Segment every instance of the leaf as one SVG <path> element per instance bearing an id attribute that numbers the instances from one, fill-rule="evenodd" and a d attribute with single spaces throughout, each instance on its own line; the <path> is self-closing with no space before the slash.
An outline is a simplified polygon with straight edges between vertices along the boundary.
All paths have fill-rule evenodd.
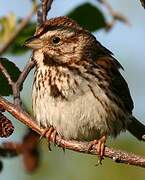
<path id="1" fill-rule="evenodd" d="M 17 66 L 12 62 L 5 58 L 0 58 L 0 61 L 2 64 L 6 69 L 10 75 L 12 80 L 15 82 L 18 78 L 21 72 Z M 9 85 L 7 80 L 4 75 L 3 75 L 1 71 L 0 72 L 0 95 L 3 96 L 8 96 L 12 94 L 12 90 L 10 85 Z"/>
<path id="2" fill-rule="evenodd" d="M 14 31 L 16 27 L 16 23 L 15 16 L 13 13 L 12 13 L 8 14 L 8 15 L 1 18 L 0 19 L 0 28 L 1 26 L 0 33 L 0 39 L 1 43 L 6 43 L 8 41 L 9 37 L 13 31 Z"/>
<path id="3" fill-rule="evenodd" d="M 0 172 L 1 172 L 3 168 L 3 164 L 1 160 L 0 161 Z"/>
<path id="4" fill-rule="evenodd" d="M 84 3 L 86 4 L 81 5 L 75 9 L 66 16 L 68 16 L 73 19 L 77 21 L 81 26 L 89 30 L 90 31 L 95 31 L 100 29 L 106 27 L 106 23 L 105 18 L 101 11 L 96 7 L 89 3 Z"/>
<path id="5" fill-rule="evenodd" d="M 31 22 L 20 32 L 20 33 L 15 40 L 9 49 L 8 52 L 9 53 L 17 55 L 20 55 L 26 52 L 27 50 L 28 52 L 28 48 L 23 47 L 23 45 L 26 39 L 31 38 L 29 37 L 33 36 L 34 33 L 36 28 L 36 24 Z"/>
<path id="6" fill-rule="evenodd" d="M 145 0 L 140 0 L 141 3 L 144 8 L 145 8 Z"/>

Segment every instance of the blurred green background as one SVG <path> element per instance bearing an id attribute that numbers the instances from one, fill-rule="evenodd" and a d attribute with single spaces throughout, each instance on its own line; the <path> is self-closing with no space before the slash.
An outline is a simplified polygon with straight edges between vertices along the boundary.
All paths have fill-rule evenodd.
<path id="1" fill-rule="evenodd" d="M 82 179 L 87 180 L 91 179 L 92 180 L 100 179 L 105 180 L 120 180 L 124 179 L 141 180 L 145 180 L 145 169 L 122 164 L 117 164 L 106 158 L 103 162 L 103 165 L 95 166 L 98 157 L 89 155 L 81 154 L 66 150 L 64 154 L 61 148 L 52 147 L 53 151 L 49 153 L 46 140 L 42 140 L 40 143 L 41 155 L 40 165 L 36 171 L 30 174 L 26 173 L 25 171 L 20 157 L 9 159 L 3 159 L 4 164 L 4 168 L 0 175 L 0 179 L 12 180 L 10 179 L 19 180 L 29 179 L 28 180 L 39 179 L 44 180 L 48 179 L 53 180 L 80 180 Z M 133 113 L 139 120 L 145 123 L 145 19 L 145 11 L 138 1 L 128 1 L 124 0 L 120 1 L 112 0 L 108 0 L 108 1 L 116 11 L 120 12 L 127 17 L 131 25 L 129 26 L 121 22 L 117 22 L 110 31 L 106 32 L 103 28 L 96 30 L 94 34 L 100 42 L 114 53 L 116 57 L 126 70 L 122 73 L 128 82 L 135 107 Z M 52 17 L 65 15 L 73 11 L 73 9 L 86 2 L 90 2 L 98 8 L 100 8 L 100 12 L 105 13 L 105 17 L 109 22 L 110 18 L 105 7 L 101 6 L 96 0 L 84 1 L 86 0 L 55 0 L 51 10 L 49 13 L 49 18 Z M 142 155 L 145 155 L 145 143 L 140 142 L 128 133 L 123 133 L 116 139 L 110 139 L 107 144 L 110 147 L 116 148 Z M 15 14 L 17 19 L 25 17 L 31 10 L 32 6 L 30 0 L 11 0 L 13 1 L 5 0 L 0 0 L 0 18 L 11 12 Z M 33 72 L 31 72 L 25 84 L 22 94 L 23 103 L 31 110 L 31 89 L 33 77 Z M 5 53 L 3 56 L 8 58 L 14 62 L 21 70 L 30 56 L 31 52 L 28 52 L 20 55 L 9 53 Z M 10 116 L 9 116 L 13 121 L 15 125 L 15 131 L 11 137 L 7 140 L 12 141 L 20 142 L 25 132 L 26 127 Z M 90 21 L 97 24 L 96 17 Z M 84 15 L 84 20 L 90 13 L 86 12 L 86 17 Z M 34 16 L 33 20 L 35 23 L 36 19 Z M 0 141 L 6 141 L 4 139 Z"/>

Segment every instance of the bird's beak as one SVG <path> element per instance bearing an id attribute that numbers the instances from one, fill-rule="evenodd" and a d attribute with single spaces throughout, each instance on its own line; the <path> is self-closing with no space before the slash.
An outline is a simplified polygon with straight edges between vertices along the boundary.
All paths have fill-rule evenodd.
<path id="1" fill-rule="evenodd" d="M 34 36 L 30 38 L 25 41 L 24 46 L 29 47 L 27 48 L 36 49 L 34 50 L 39 49 L 43 47 L 43 41 L 39 38 L 36 36 Z"/>

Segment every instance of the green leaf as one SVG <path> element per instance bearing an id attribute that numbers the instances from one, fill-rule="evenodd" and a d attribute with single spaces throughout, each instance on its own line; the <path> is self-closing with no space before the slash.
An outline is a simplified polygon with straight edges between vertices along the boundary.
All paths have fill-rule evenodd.
<path id="1" fill-rule="evenodd" d="M 23 47 L 23 45 L 26 39 L 27 39 L 34 35 L 34 34 L 36 27 L 36 23 L 32 23 L 32 22 L 30 23 L 22 30 L 13 43 L 9 49 L 8 52 L 9 53 L 16 55 L 20 55 L 26 52 L 27 50 L 28 52 L 28 48 Z"/>
<path id="2" fill-rule="evenodd" d="M 145 8 L 145 0 L 140 0 L 141 3 L 144 8 Z"/>
<path id="3" fill-rule="evenodd" d="M 70 12 L 67 16 L 68 16 L 73 19 L 77 21 L 81 26 L 89 30 L 90 31 L 95 31 L 101 29 L 99 28 L 103 28 L 106 27 L 106 23 L 105 18 L 103 14 L 97 7 L 92 5 L 93 4 L 88 3 L 84 3 L 86 4 L 81 5 L 75 9 Z"/>
<path id="4" fill-rule="evenodd" d="M 8 41 L 9 37 L 14 30 L 15 30 L 16 26 L 16 19 L 14 14 L 13 13 L 9 13 L 8 15 L 1 18 L 0 19 L 0 28 L 1 26 L 0 33 L 0 39 L 1 43 L 6 43 Z"/>
<path id="5" fill-rule="evenodd" d="M 12 80 L 15 82 L 18 78 L 21 72 L 17 66 L 12 62 L 5 58 L 0 58 L 0 61 L 2 64 L 6 69 L 10 75 Z M 10 85 L 9 85 L 7 80 L 4 75 L 3 75 L 1 71 L 0 72 L 0 95 L 3 96 L 8 96 L 12 94 L 12 90 Z"/>

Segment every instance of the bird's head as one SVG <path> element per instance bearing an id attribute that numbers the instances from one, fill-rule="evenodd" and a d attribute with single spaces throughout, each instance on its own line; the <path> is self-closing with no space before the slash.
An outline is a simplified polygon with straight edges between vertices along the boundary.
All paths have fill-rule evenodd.
<path id="1" fill-rule="evenodd" d="M 93 56 L 93 52 L 95 52 L 95 46 L 96 40 L 94 36 L 86 30 L 85 30 L 81 27 L 73 20 L 67 17 L 56 17 L 58 18 L 51 19 L 45 22 L 45 23 L 38 27 L 34 36 L 30 38 L 25 42 L 25 46 L 26 46 L 34 50 L 33 52 L 34 54 L 34 60 L 35 60 L 37 64 L 43 64 L 47 65 L 54 64 L 58 64 L 58 65 L 75 63 L 75 62 L 80 60 L 84 56 Z"/>

